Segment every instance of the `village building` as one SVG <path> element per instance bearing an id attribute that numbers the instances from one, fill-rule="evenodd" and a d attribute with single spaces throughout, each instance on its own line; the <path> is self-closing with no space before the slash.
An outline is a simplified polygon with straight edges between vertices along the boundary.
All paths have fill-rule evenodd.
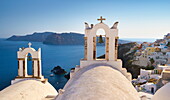
<path id="1" fill-rule="evenodd" d="M 136 56 L 132 63 L 134 65 L 142 66 L 145 67 L 149 65 L 151 65 L 147 58 L 147 56 L 145 56 L 143 52 L 142 52 L 140 56 Z"/>
<path id="2" fill-rule="evenodd" d="M 154 51 L 155 53 L 155 47 L 147 47 L 145 50 L 146 55 L 148 56 L 152 54 Z"/>
<path id="3" fill-rule="evenodd" d="M 140 69 L 140 74 L 136 80 L 132 80 L 134 81 L 132 82 L 136 84 L 136 88 L 139 92 L 143 91 L 142 92 L 154 94 L 156 92 L 166 84 L 170 82 L 170 66 L 168 65 L 158 65 L 156 69 L 152 70 L 150 70 Z M 165 100 L 167 100 L 166 98 Z"/>

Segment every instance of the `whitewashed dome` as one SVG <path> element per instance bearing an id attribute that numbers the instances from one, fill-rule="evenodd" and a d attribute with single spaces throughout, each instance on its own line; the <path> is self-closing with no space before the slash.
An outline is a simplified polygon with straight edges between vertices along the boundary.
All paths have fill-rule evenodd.
<path id="1" fill-rule="evenodd" d="M 72 78 L 68 81 L 64 88 L 64 90 L 62 94 L 59 93 L 59 94 L 56 99 L 57 100 L 99 100 L 140 100 L 139 95 L 131 83 L 122 73 L 115 69 L 109 66 L 101 65 L 98 66 L 94 65 L 95 66 L 91 66 L 85 67 L 76 72 Z"/>
<path id="2" fill-rule="evenodd" d="M 24 81 L 11 85 L 8 87 L 1 91 L 0 92 L 0 100 L 40 100 L 44 99 L 48 96 L 54 96 L 58 95 L 57 91 L 55 89 L 49 82 L 43 83 L 39 81 L 33 80 L 28 80 Z"/>
<path id="3" fill-rule="evenodd" d="M 170 100 L 170 93 L 169 95 L 170 89 L 170 83 L 168 83 L 162 87 L 158 90 L 157 91 L 152 98 L 152 100 Z"/>

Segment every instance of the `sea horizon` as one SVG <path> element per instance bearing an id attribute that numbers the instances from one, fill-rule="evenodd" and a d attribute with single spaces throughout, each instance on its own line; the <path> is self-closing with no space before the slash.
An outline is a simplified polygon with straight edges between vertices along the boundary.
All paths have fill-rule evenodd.
<path id="1" fill-rule="evenodd" d="M 154 42 L 158 39 L 156 38 L 121 38 L 119 39 L 124 40 L 134 42 L 140 42 L 138 43 L 145 42 Z M 9 38 L 10 37 L 6 38 L 0 38 L 0 39 L 4 39 L 4 40 Z M 28 41 L 31 42 L 33 41 Z"/>
<path id="2" fill-rule="evenodd" d="M 158 39 L 156 38 L 120 38 L 121 40 L 125 40 L 133 42 L 154 42 Z"/>

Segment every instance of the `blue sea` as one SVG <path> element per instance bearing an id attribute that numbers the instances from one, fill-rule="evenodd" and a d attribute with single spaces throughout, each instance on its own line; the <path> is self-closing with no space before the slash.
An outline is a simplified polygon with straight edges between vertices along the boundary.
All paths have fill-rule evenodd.
<path id="1" fill-rule="evenodd" d="M 75 67 L 75 66 L 80 64 L 80 59 L 83 58 L 84 54 L 84 46 L 82 45 L 46 45 L 40 42 L 32 42 L 32 47 L 36 49 L 41 48 L 42 58 L 42 72 L 45 78 L 48 78 L 48 80 L 57 90 L 64 87 L 64 86 L 68 79 L 64 78 L 64 75 L 55 75 L 54 77 L 50 77 L 51 71 L 54 67 L 58 65 L 65 69 L 68 73 L 69 72 L 71 68 Z M 15 79 L 15 78 L 17 75 L 18 64 L 17 63 L 17 51 L 22 47 L 28 47 L 28 42 L 24 41 L 8 41 L 4 39 L 0 39 L 0 90 L 1 90 L 10 85 L 11 80 Z M 97 49 L 97 56 L 104 54 L 104 46 L 98 46 Z M 28 64 L 28 69 L 30 72 L 32 68 L 31 65 L 32 64 Z"/>
<path id="2" fill-rule="evenodd" d="M 41 48 L 42 58 L 42 72 L 46 79 L 47 77 L 48 79 L 48 80 L 57 90 L 64 87 L 64 86 L 68 79 L 64 78 L 64 75 L 55 75 L 54 77 L 50 77 L 51 71 L 55 66 L 59 65 L 69 73 L 70 69 L 75 67 L 75 66 L 80 64 L 80 59 L 84 57 L 84 46 L 82 45 L 47 45 L 40 42 L 32 42 L 32 47 L 38 50 L 38 48 Z M 24 41 L 8 41 L 4 39 L 0 39 L 0 90 L 1 90 L 10 85 L 11 80 L 15 79 L 15 78 L 17 75 L 18 64 L 17 63 L 17 51 L 22 47 L 28 47 L 28 42 Z M 153 42 L 157 39 L 139 39 L 131 38 L 127 38 L 123 40 L 142 42 Z M 105 47 L 103 46 L 97 46 L 97 56 L 103 55 L 105 52 Z M 28 64 L 28 73 L 31 73 L 32 69 L 30 62 Z"/>

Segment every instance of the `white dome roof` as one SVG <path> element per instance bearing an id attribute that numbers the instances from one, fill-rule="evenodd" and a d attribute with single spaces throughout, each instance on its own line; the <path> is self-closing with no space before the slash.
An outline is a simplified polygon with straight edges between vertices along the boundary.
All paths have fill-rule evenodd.
<path id="1" fill-rule="evenodd" d="M 119 71 L 114 69 L 109 66 L 103 66 L 99 65 L 101 66 L 90 66 L 83 68 L 76 72 L 72 78 L 68 81 L 64 88 L 64 90 L 65 90 L 63 94 L 59 94 L 56 99 L 57 100 L 99 100 L 140 100 L 139 95 L 135 89 L 132 85 L 130 81 L 120 72 Z"/>
<path id="2" fill-rule="evenodd" d="M 162 87 L 156 92 L 152 98 L 152 100 L 170 100 L 170 94 L 169 96 L 170 88 L 170 83 L 168 83 Z"/>
<path id="3" fill-rule="evenodd" d="M 3 90 L 1 91 L 0 92 L 0 100 L 41 100 L 48 96 L 56 96 L 58 94 L 54 87 L 49 83 L 48 82 L 44 83 L 40 82 L 41 81 L 31 80 L 28 80 L 21 82 L 11 85 Z"/>

